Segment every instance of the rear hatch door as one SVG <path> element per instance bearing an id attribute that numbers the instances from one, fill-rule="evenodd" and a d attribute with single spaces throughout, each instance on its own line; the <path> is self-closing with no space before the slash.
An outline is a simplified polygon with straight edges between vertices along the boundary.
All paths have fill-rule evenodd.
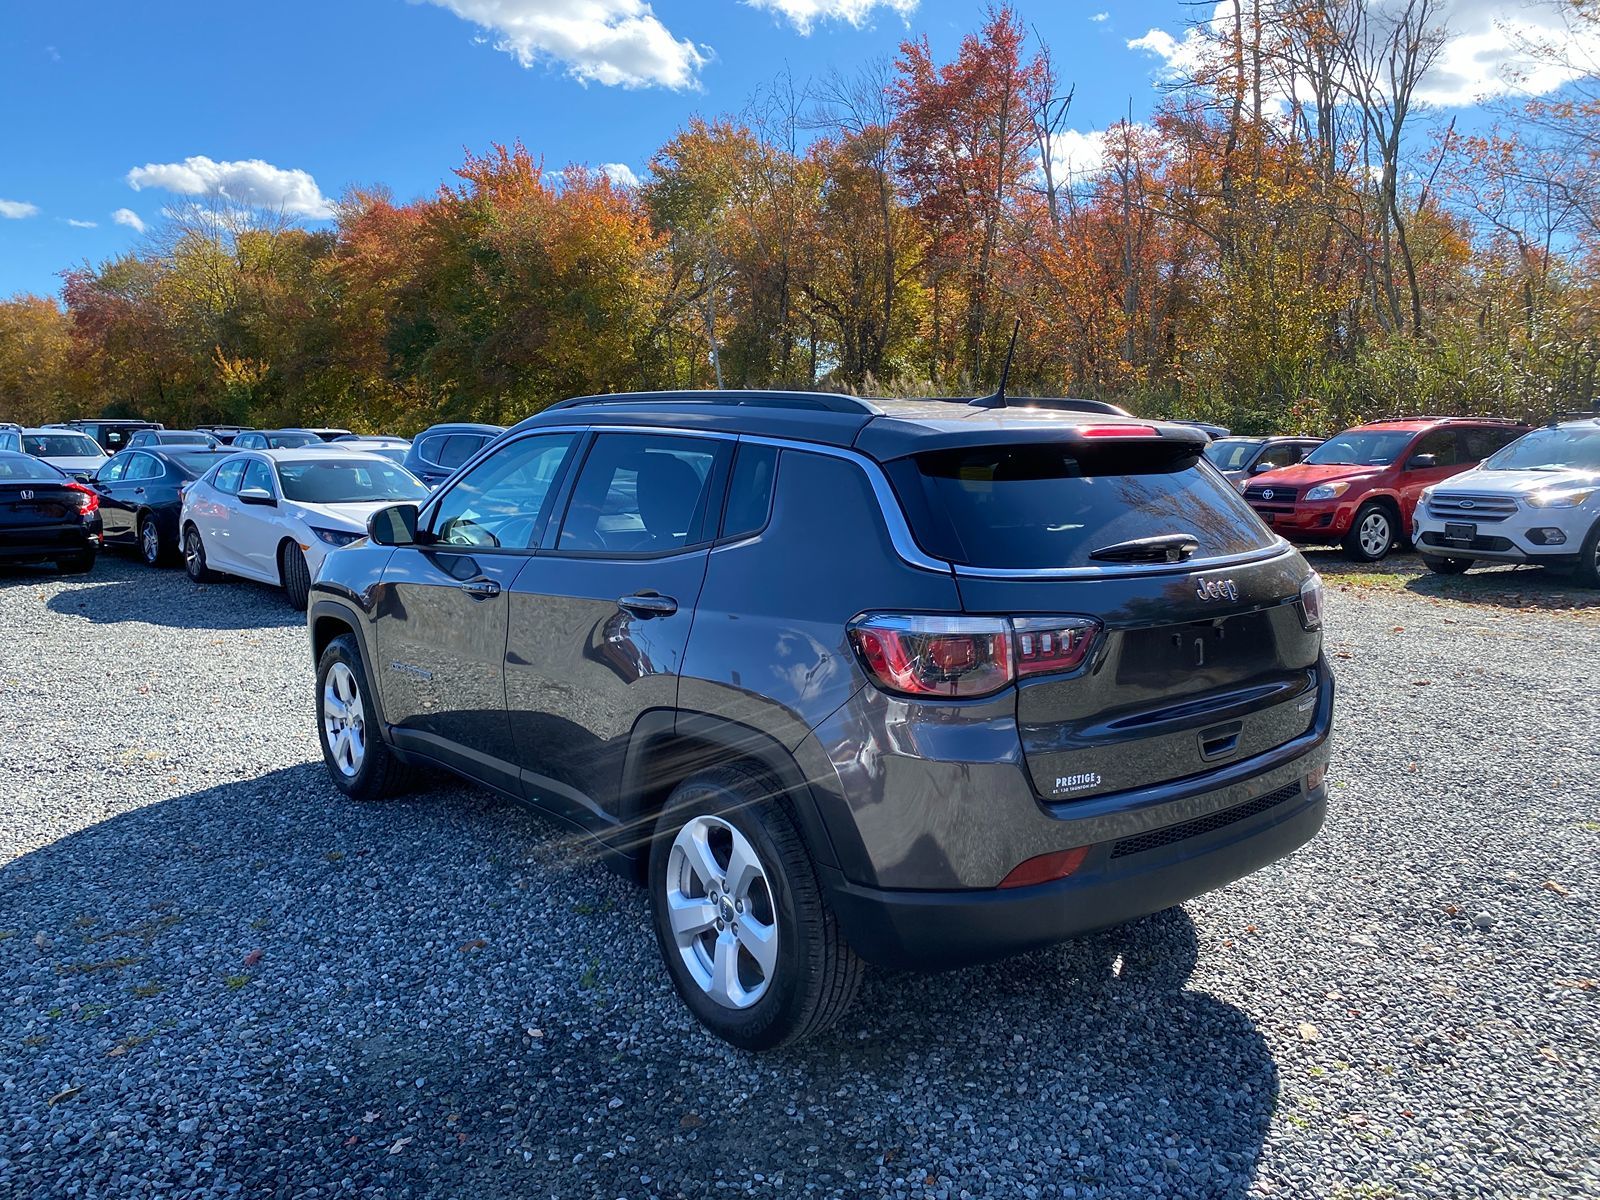
<path id="1" fill-rule="evenodd" d="M 1107 439 L 1093 443 L 1056 439 L 1036 446 L 992 445 L 941 450 L 886 464 L 919 539 L 930 553 L 952 559 L 965 611 L 1016 617 L 1081 616 L 1099 620 L 1104 628 L 1081 666 L 1069 673 L 1024 677 L 1017 689 L 1017 721 L 1025 760 L 1038 795 L 1051 800 L 1077 800 L 1194 777 L 1281 745 L 1309 729 L 1315 715 L 1320 632 L 1308 628 L 1299 594 L 1312 573 L 1298 554 L 1274 537 L 1227 482 L 1199 458 L 1199 447 L 1169 438 Z"/>

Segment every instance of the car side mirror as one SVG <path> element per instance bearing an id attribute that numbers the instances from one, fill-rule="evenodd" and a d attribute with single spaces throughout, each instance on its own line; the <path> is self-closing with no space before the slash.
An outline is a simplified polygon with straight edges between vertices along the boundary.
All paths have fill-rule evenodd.
<path id="1" fill-rule="evenodd" d="M 1433 468 L 1437 465 L 1437 458 L 1435 454 L 1423 453 L 1414 455 L 1410 458 L 1407 464 L 1407 470 L 1417 470 Z"/>
<path id="2" fill-rule="evenodd" d="M 367 528 L 369 539 L 374 545 L 389 546 L 410 546 L 418 543 L 418 505 L 406 503 L 394 505 L 374 512 L 368 517 Z"/>
<path id="3" fill-rule="evenodd" d="M 237 495 L 242 503 L 260 506 L 276 506 L 276 500 L 270 492 L 263 488 L 258 487 L 242 488 Z"/>
<path id="4" fill-rule="evenodd" d="M 1274 469 L 1273 464 L 1266 462 L 1257 462 L 1250 469 L 1250 474 L 1260 474 Z"/>

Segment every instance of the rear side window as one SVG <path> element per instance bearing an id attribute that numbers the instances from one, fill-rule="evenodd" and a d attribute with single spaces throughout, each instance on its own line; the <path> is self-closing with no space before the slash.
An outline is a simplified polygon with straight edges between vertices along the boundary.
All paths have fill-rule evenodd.
<path id="1" fill-rule="evenodd" d="M 777 448 L 742 442 L 738 449 L 730 479 L 720 532 L 722 538 L 742 537 L 758 532 L 766 526 L 771 506 L 778 456 Z"/>
<path id="2" fill-rule="evenodd" d="M 130 459 L 125 478 L 130 481 L 140 481 L 160 478 L 164 473 L 159 461 L 146 454 L 133 454 Z"/>
<path id="3" fill-rule="evenodd" d="M 431 441 L 428 448 L 436 454 L 432 459 L 437 465 L 452 470 L 466 462 L 488 440 L 481 435 L 469 434 L 455 434 L 444 439 L 442 445 Z"/>
<path id="4" fill-rule="evenodd" d="M 1247 552 L 1271 545 L 1272 537 L 1240 496 L 1219 477 L 1201 467 L 1199 454 L 1190 448 L 1159 444 L 1109 444 L 1097 446 L 1021 445 L 963 448 L 920 455 L 888 464 L 888 471 L 919 543 L 928 553 L 963 565 L 1020 570 L 1106 565 L 1090 556 L 1094 551 L 1135 539 L 1175 534 L 1192 535 L 1198 542 L 1197 559 Z"/>

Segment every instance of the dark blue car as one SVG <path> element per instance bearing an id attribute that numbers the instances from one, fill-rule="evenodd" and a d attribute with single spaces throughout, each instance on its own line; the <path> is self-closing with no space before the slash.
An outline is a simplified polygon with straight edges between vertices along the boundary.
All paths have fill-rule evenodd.
<path id="1" fill-rule="evenodd" d="M 178 523 L 183 488 L 211 468 L 218 461 L 234 452 L 228 447 L 183 446 L 149 447 L 124 450 L 99 469 L 91 484 L 99 498 L 105 544 L 137 547 L 147 566 L 166 565 L 176 560 L 178 545 Z"/>

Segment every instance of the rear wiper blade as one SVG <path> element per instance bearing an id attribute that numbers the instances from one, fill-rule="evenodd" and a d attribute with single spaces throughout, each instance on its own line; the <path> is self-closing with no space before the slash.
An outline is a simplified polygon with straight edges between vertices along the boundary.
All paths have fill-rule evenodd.
<path id="1" fill-rule="evenodd" d="M 1089 557 L 1096 560 L 1120 562 L 1179 562 L 1189 559 L 1198 549 L 1198 539 L 1188 534 L 1169 534 L 1126 540 L 1090 551 Z"/>

